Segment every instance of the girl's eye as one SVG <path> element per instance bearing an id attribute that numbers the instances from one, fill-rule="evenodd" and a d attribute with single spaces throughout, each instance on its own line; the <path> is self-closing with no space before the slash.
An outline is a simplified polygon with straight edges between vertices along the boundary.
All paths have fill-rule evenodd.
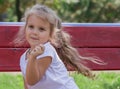
<path id="1" fill-rule="evenodd" d="M 41 27 L 40 26 L 39 31 L 45 31 L 45 29 Z"/>
<path id="2" fill-rule="evenodd" d="M 35 27 L 31 25 L 27 26 L 32 29 L 33 28 Z"/>

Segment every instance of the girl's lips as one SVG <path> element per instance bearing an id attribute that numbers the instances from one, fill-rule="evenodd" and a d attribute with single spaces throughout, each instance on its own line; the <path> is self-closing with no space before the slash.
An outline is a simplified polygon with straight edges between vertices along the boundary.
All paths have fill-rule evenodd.
<path id="1" fill-rule="evenodd" d="M 33 40 L 40 40 L 38 38 L 32 37 L 30 38 Z"/>

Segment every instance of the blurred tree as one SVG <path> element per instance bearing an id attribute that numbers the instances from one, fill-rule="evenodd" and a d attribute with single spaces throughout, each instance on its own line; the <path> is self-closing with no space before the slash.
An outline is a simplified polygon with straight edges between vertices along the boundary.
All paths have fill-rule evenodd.
<path id="1" fill-rule="evenodd" d="M 0 0 L 0 21 L 1 21 L 5 20 L 3 19 L 6 18 L 6 11 L 8 7 L 9 9 L 10 4 L 8 0 L 7 4 L 4 0 Z"/>
<path id="2" fill-rule="evenodd" d="M 16 0 L 15 6 L 16 4 L 16 9 L 17 21 L 19 22 L 21 19 L 22 13 L 20 9 L 20 0 Z"/>
<path id="3" fill-rule="evenodd" d="M 57 12 L 60 16 L 65 22 L 118 22 L 120 18 L 119 13 L 120 15 L 120 0 L 73 0 L 75 1 L 71 0 L 63 0 L 59 1 L 57 0 L 53 0 L 55 1 L 55 5 L 54 5 L 57 10 Z M 70 2 L 67 2 L 68 1 Z"/>
<path id="4" fill-rule="evenodd" d="M 50 7 L 56 11 L 56 12 L 60 17 L 63 21 L 64 22 L 82 22 L 80 23 L 87 22 L 119 22 L 120 16 L 120 0 L 30 0 L 0 0 L 0 18 L 2 18 L 7 17 L 6 19 L 2 20 L 0 19 L 0 21 L 20 21 L 21 17 L 22 19 L 23 14 L 27 8 L 31 7 L 34 4 L 39 3 L 44 4 Z M 7 3 L 5 2 L 7 1 Z"/>

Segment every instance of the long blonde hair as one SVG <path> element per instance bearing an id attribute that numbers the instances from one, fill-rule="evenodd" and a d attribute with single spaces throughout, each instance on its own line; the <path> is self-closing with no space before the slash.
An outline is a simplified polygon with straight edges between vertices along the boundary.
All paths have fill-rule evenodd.
<path id="1" fill-rule="evenodd" d="M 97 62 L 97 58 L 91 57 L 84 57 L 80 55 L 76 49 L 72 46 L 70 41 L 71 37 L 69 34 L 62 29 L 61 19 L 59 18 L 53 10 L 43 5 L 37 4 L 35 5 L 31 8 L 32 9 L 27 10 L 23 19 L 24 22 L 25 20 L 25 26 L 23 30 L 21 28 L 20 32 L 17 33 L 18 37 L 14 40 L 15 44 L 20 45 L 21 45 L 25 44 L 26 40 L 25 39 L 25 35 L 24 37 L 25 32 L 24 30 L 26 26 L 27 22 L 28 19 L 31 14 L 34 14 L 38 16 L 43 19 L 47 20 L 50 24 L 51 26 L 50 31 L 51 29 L 51 39 L 50 41 L 51 43 L 55 48 L 62 61 L 65 63 L 66 67 L 70 66 L 71 67 L 73 68 L 80 73 L 84 75 L 93 78 L 91 77 L 95 77 L 94 76 L 89 68 L 84 65 L 83 66 L 82 60 L 89 60 L 95 63 L 97 63 L 102 62 L 100 61 Z"/>

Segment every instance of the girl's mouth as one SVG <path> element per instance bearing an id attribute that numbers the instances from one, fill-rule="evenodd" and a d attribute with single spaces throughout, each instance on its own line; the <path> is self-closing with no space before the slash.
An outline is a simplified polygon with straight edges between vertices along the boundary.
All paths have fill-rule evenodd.
<path id="1" fill-rule="evenodd" d="M 38 38 L 32 37 L 30 38 L 33 40 L 40 40 Z"/>

